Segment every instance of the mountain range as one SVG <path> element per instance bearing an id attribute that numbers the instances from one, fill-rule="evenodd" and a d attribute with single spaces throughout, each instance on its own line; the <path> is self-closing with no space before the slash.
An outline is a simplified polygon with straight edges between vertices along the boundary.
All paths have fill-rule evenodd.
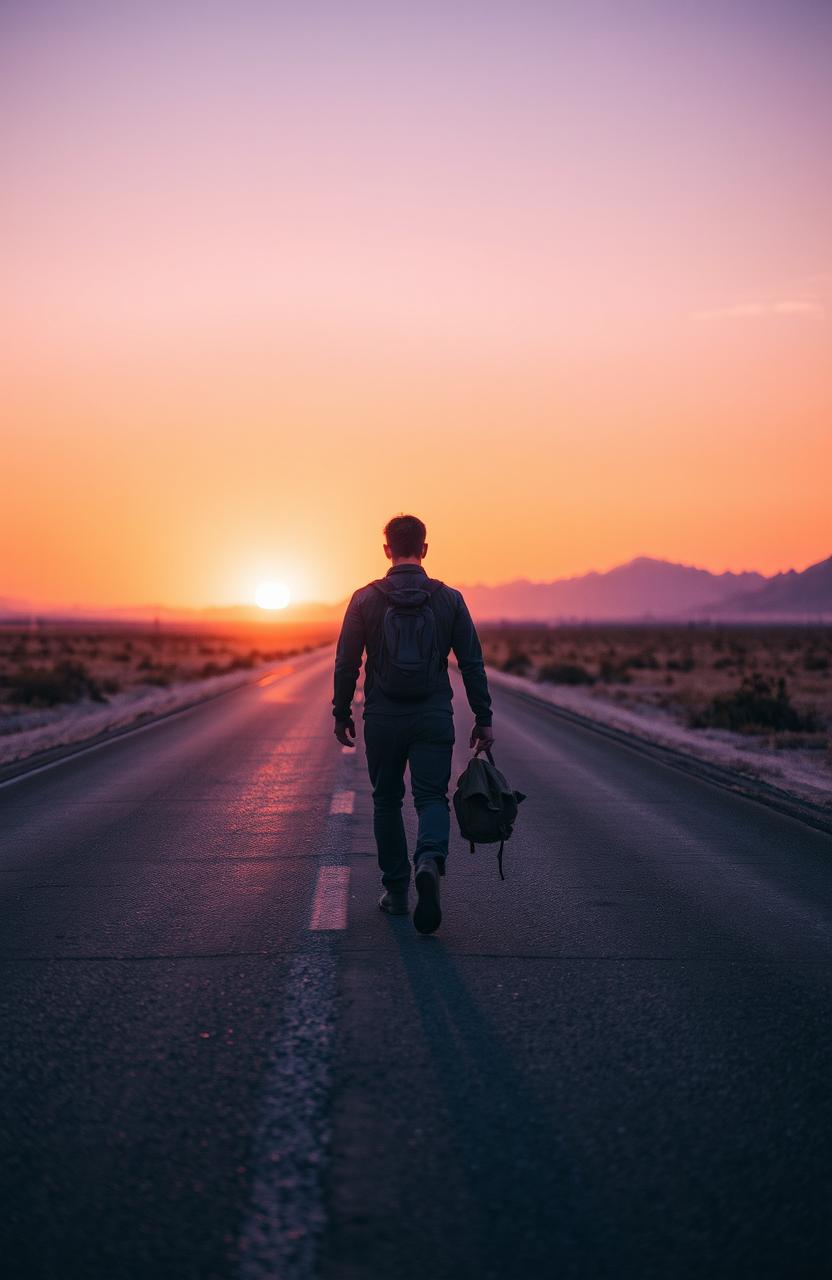
<path id="1" fill-rule="evenodd" d="M 635 621 L 642 620 L 827 621 L 832 622 L 832 556 L 800 572 L 792 570 L 768 578 L 756 572 L 714 574 L 703 569 L 647 557 L 639 557 L 603 573 L 593 572 L 543 583 L 520 579 L 493 586 L 475 584 L 461 587 L 473 616 L 480 621 Z M 0 598 L 0 621 L 13 622 L 31 618 L 122 622 L 158 620 L 166 624 L 201 624 L 335 622 L 341 619 L 346 602 L 295 604 L 277 614 L 266 614 L 252 606 L 208 608 L 202 610 L 149 606 L 108 610 L 38 608 L 23 601 Z"/>
<path id="2" fill-rule="evenodd" d="M 742 599 L 733 603 L 738 614 L 772 614 L 811 615 L 818 612 L 832 618 L 832 556 L 809 567 L 801 573 L 791 570 L 768 579 L 763 587 Z"/>
<path id="3" fill-rule="evenodd" d="M 532 582 L 522 579 L 493 587 L 476 584 L 463 589 L 473 616 L 481 620 L 583 620 L 696 619 L 797 620 L 832 618 L 832 557 L 800 572 L 791 571 L 768 578 L 756 572 L 714 574 L 706 570 L 647 557 L 640 557 L 604 573 L 593 573 L 547 582 Z"/>

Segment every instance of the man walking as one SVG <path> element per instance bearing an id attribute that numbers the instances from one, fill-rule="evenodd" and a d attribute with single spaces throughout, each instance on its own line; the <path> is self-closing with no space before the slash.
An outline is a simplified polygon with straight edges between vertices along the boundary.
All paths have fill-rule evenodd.
<path id="1" fill-rule="evenodd" d="M 425 524 L 413 515 L 401 515 L 390 520 L 385 528 L 384 552 L 392 564 L 385 577 L 354 592 L 347 608 L 336 651 L 333 706 L 336 739 L 345 746 L 354 746 L 355 734 L 351 705 L 365 647 L 366 652 L 363 719 L 368 769 L 373 788 L 374 830 L 384 890 L 378 905 L 391 914 L 407 914 L 411 871 L 402 816 L 405 768 L 409 763 L 413 797 L 418 817 L 418 834 L 414 858 L 417 903 L 414 913 L 414 926 L 422 933 L 434 933 L 441 921 L 439 878 L 445 874 L 450 825 L 448 795 L 454 734 L 448 653 L 454 650 L 475 721 L 469 745 L 478 749 L 493 745 L 491 706 L 480 643 L 462 593 L 428 577 L 421 563 L 428 551 Z"/>

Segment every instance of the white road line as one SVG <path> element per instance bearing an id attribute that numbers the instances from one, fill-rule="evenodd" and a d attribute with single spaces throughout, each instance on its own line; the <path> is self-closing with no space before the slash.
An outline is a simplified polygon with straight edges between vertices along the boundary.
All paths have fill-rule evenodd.
<path id="1" fill-rule="evenodd" d="M 329 810 L 330 814 L 353 814 L 355 795 L 355 790 L 342 790 L 334 792 Z"/>
<path id="2" fill-rule="evenodd" d="M 39 774 L 56 769 L 85 755 L 104 750 L 117 741 L 150 732 L 166 722 L 186 715 L 218 699 L 256 686 L 259 680 L 247 680 L 194 700 L 174 709 L 157 714 L 142 723 L 108 731 L 100 740 L 87 743 L 67 744 L 65 751 L 42 764 L 36 764 L 0 781 L 0 790 L 22 783 Z M 312 665 L 321 656 L 317 650 L 296 660 L 305 667 Z M 20 760 L 21 766 L 25 766 L 25 760 Z"/>
<path id="3" fill-rule="evenodd" d="M 341 930 L 346 928 L 347 920 L 347 902 L 350 874 L 349 867 L 328 865 L 319 869 L 309 928 L 313 930 Z"/>
<path id="4" fill-rule="evenodd" d="M 263 1084 L 262 1109 L 253 1142 L 251 1204 L 240 1235 L 240 1280 L 313 1280 L 319 1273 L 319 1260 L 326 1221 L 323 1185 L 330 1143 L 328 1107 L 336 1024 L 338 966 L 332 933 L 306 933 L 301 951 L 293 958 L 284 991 L 284 1008 L 269 1056 Z"/>
<path id="5" fill-rule="evenodd" d="M 261 687 L 265 687 L 280 679 L 284 678 L 294 673 L 294 667 L 290 666 L 278 670 L 279 671 L 268 674 L 256 682 Z"/>

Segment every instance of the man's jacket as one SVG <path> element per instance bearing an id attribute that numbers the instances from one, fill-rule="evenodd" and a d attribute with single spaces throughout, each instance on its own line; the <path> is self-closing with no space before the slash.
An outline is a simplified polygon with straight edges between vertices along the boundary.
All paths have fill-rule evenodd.
<path id="1" fill-rule="evenodd" d="M 462 593 L 444 584 L 430 597 L 436 620 L 437 643 L 444 667 L 438 690 L 416 704 L 389 699 L 379 690 L 374 678 L 381 641 L 383 617 L 387 606 L 383 596 L 369 583 L 354 593 L 347 608 L 336 651 L 333 707 L 333 714 L 338 722 L 348 720 L 363 653 L 366 647 L 364 715 L 409 713 L 416 709 L 451 709 L 452 691 L 447 669 L 449 652 L 453 650 L 462 676 L 468 700 L 479 725 L 491 725 L 491 703 L 479 639 Z M 398 565 L 388 569 L 387 578 L 395 577 L 397 586 L 416 586 L 429 575 L 419 565 Z"/>

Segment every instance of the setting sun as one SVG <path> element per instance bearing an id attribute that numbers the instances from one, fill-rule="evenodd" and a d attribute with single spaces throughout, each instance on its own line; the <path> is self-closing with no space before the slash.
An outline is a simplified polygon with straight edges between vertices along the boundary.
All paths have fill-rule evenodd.
<path id="1" fill-rule="evenodd" d="M 284 584 L 267 580 L 258 586 L 255 593 L 255 601 L 258 607 L 265 610 L 279 610 L 288 606 L 290 599 L 290 592 Z"/>

